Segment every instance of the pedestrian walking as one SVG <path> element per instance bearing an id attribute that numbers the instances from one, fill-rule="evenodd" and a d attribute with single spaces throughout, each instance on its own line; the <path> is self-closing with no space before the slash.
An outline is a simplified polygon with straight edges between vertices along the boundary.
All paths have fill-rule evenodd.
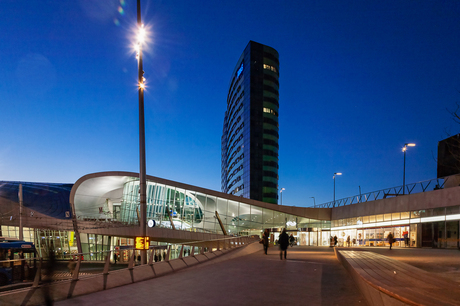
<path id="1" fill-rule="evenodd" d="M 293 247 L 295 242 L 295 239 L 292 233 L 289 238 L 289 242 L 291 247 Z"/>
<path id="2" fill-rule="evenodd" d="M 70 275 L 73 275 L 75 269 L 76 263 L 74 257 L 72 256 L 69 261 L 68 266 L 69 271 Z"/>
<path id="3" fill-rule="evenodd" d="M 334 246 L 337 246 L 337 239 L 338 241 L 336 234 L 333 239 L 334 241 Z"/>
<path id="4" fill-rule="evenodd" d="M 405 246 L 406 248 L 409 244 L 409 242 L 408 231 L 404 231 L 406 232 L 403 232 Z"/>
<path id="5" fill-rule="evenodd" d="M 284 259 L 286 259 L 287 251 L 287 249 L 289 245 L 289 237 L 286 231 L 286 229 L 285 227 L 279 237 L 280 253 L 280 258 L 282 261 L 283 257 L 283 251 L 284 253 Z"/>
<path id="6" fill-rule="evenodd" d="M 267 256 L 267 254 L 269 243 L 269 229 L 265 229 L 262 237 L 262 242 L 264 250 L 264 252 Z"/>
<path id="7" fill-rule="evenodd" d="M 350 236 L 348 236 L 346 241 L 347 243 L 347 247 L 350 247 L 350 241 L 351 243 L 350 238 Z"/>
<path id="8" fill-rule="evenodd" d="M 113 253 L 114 264 L 118 264 L 117 263 L 118 256 L 116 252 Z"/>
<path id="9" fill-rule="evenodd" d="M 390 232 L 387 237 L 388 242 L 390 245 L 390 250 L 392 249 L 392 245 L 394 241 L 393 234 Z"/>

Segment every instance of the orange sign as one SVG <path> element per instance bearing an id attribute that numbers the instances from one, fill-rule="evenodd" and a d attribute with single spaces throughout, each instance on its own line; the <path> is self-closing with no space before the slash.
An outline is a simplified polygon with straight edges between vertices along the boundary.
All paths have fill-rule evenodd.
<path id="1" fill-rule="evenodd" d="M 138 250 L 148 250 L 149 248 L 149 237 L 135 237 L 135 249 Z"/>

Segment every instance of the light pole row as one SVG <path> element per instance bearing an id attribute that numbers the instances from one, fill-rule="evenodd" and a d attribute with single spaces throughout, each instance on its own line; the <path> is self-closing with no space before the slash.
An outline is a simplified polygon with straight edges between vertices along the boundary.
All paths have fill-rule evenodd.
<path id="1" fill-rule="evenodd" d="M 404 156 L 403 175 L 403 196 L 405 193 L 405 176 L 406 158 L 406 152 L 408 147 L 413 147 L 417 145 L 414 143 L 405 143 L 403 148 L 402 149 L 403 153 L 404 151 Z M 342 175 L 342 173 L 334 173 L 333 177 L 334 183 L 333 200 L 334 206 L 334 208 L 336 203 L 335 196 L 335 179 L 337 175 Z M 361 194 L 361 187 L 359 185 L 360 192 L 360 196 Z M 316 206 L 315 202 L 314 205 L 315 206 Z M 310 197 L 313 198 L 314 200 L 314 197 Z"/>

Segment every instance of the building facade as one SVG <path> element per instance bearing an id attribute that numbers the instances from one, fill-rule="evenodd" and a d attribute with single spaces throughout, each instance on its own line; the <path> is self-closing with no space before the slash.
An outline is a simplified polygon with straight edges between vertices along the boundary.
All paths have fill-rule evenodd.
<path id="1" fill-rule="evenodd" d="M 437 177 L 442 177 L 454 175 L 460 173 L 460 133 L 438 142 L 438 150 L 437 173 Z"/>
<path id="2" fill-rule="evenodd" d="M 250 41 L 238 61 L 232 74 L 227 99 L 227 108 L 224 119 L 222 141 L 222 192 L 268 203 L 277 204 L 278 200 L 278 153 L 279 127 L 278 120 L 279 98 L 279 55 L 275 49 L 255 42 Z"/>

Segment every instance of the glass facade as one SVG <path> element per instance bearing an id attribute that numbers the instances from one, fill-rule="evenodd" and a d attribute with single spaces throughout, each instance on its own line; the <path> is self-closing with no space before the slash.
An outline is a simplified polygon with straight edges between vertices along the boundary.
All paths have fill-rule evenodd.
<path id="1" fill-rule="evenodd" d="M 459 232 L 460 224 L 460 206 L 451 206 L 428 209 L 373 215 L 351 218 L 335 220 L 331 221 L 331 236 L 337 236 L 339 246 L 347 246 L 347 238 L 350 237 L 351 246 L 389 246 L 387 239 L 388 234 L 391 232 L 395 240 L 394 246 L 407 247 L 459 248 L 460 248 L 460 236 Z"/>
<path id="2" fill-rule="evenodd" d="M 310 231 L 319 232 L 330 229 L 330 221 L 324 221 L 305 218 L 276 211 L 257 206 L 202 193 L 148 181 L 147 186 L 147 219 L 155 220 L 157 227 L 172 228 L 190 231 L 223 234 L 218 219 L 219 217 L 228 235 L 260 235 L 263 229 L 267 228 L 276 230 L 285 227 L 291 231 Z M 120 212 L 120 221 L 134 224 L 138 224 L 139 200 L 139 182 L 136 177 L 124 184 Z"/>
<path id="3" fill-rule="evenodd" d="M 279 127 L 278 122 L 279 100 L 279 63 L 277 51 L 270 47 L 250 41 L 236 65 L 231 79 L 227 101 L 227 108 L 224 119 L 222 139 L 222 168 L 221 172 L 223 192 L 269 203 L 277 204 L 278 195 L 278 151 Z"/>

